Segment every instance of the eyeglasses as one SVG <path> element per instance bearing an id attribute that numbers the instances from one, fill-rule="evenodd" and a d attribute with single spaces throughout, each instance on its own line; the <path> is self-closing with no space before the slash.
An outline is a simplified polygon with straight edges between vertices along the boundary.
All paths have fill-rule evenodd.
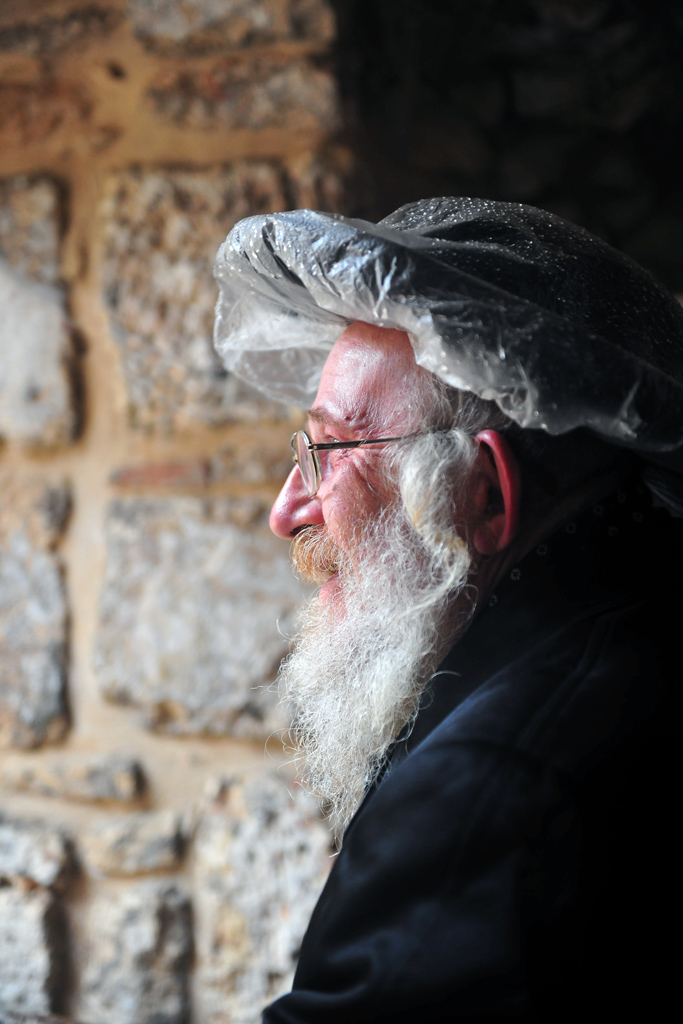
<path id="1" fill-rule="evenodd" d="M 370 439 L 365 439 L 349 442 L 342 442 L 312 443 L 305 430 L 298 430 L 293 434 L 290 442 L 293 452 L 293 460 L 300 470 L 305 489 L 309 497 L 315 497 L 323 477 L 317 451 L 340 449 L 352 449 L 370 445 L 383 444 L 420 436 L 422 432 L 397 437 Z"/>

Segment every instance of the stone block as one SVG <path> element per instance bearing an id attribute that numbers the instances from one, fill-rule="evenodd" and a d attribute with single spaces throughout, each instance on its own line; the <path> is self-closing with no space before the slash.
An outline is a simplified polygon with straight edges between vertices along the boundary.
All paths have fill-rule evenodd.
<path id="1" fill-rule="evenodd" d="M 181 860 L 183 849 L 180 817 L 172 811 L 130 813 L 122 817 L 113 817 L 81 837 L 80 847 L 87 866 L 91 874 L 112 875 L 132 875 L 159 870 L 178 868 Z"/>
<path id="2" fill-rule="evenodd" d="M 0 307 L 3 311 L 0 327 L 0 437 L 30 446 L 52 447 L 69 442 L 76 432 L 77 420 L 71 377 L 72 344 L 61 292 L 51 287 L 35 283 L 18 274 L 0 260 Z"/>
<path id="3" fill-rule="evenodd" d="M 32 445 L 52 446 L 70 441 L 78 427 L 72 382 L 73 368 L 73 349 L 63 293 L 57 287 L 59 276 L 60 200 L 58 187 L 49 179 L 18 176 L 0 182 L 0 304 L 4 312 L 0 325 L 0 437 Z M 0 95 L 0 146 L 10 144 L 2 133 L 2 121 L 11 106 Z M 27 119 L 35 127 L 35 119 L 31 114 Z"/>
<path id="4" fill-rule="evenodd" d="M 196 129 L 241 129 L 287 128 L 292 131 L 335 131 L 340 125 L 339 108 L 335 79 L 330 73 L 317 68 L 305 61 L 295 62 L 271 61 L 221 62 L 208 71 L 187 70 L 170 77 L 167 73 L 154 83 L 148 93 L 157 114 L 183 128 Z"/>
<path id="5" fill-rule="evenodd" d="M 95 5 L 87 1 L 81 4 L 69 4 L 73 9 L 61 12 L 54 3 L 43 3 L 44 12 L 42 17 L 30 9 L 36 5 L 16 4 L 16 15 L 12 17 L 11 11 L 4 10 L 0 30 L 0 52 L 22 52 L 44 58 L 66 49 L 81 45 L 89 39 L 100 37 L 112 29 L 121 19 L 121 12 L 100 4 Z"/>
<path id="6" fill-rule="evenodd" d="M 0 1005 L 0 1024 L 78 1024 L 71 1020 L 66 1023 L 64 1017 L 47 1016 L 41 1013 L 37 1014 L 31 1012 L 27 1013 L 8 1010 L 4 1007 Z"/>
<path id="7" fill-rule="evenodd" d="M 50 761 L 42 761 L 29 765 L 16 763 L 0 767 L 0 786 L 9 789 L 44 796 L 89 803 L 108 802 L 120 804 L 132 804 L 140 798 L 145 788 L 145 774 L 140 762 L 132 758 L 116 755 L 91 758 L 63 758 Z"/>
<path id="8" fill-rule="evenodd" d="M 147 882 L 139 884 L 119 895 L 102 896 L 91 904 L 89 958 L 82 978 L 82 995 L 77 1012 L 77 1018 L 97 1024 L 186 1024 L 189 1012 L 188 973 L 192 956 L 192 920 L 190 903 L 186 895 L 173 885 Z"/>
<path id="9" fill-rule="evenodd" d="M 278 434 L 275 444 L 261 433 L 255 433 L 246 438 L 240 439 L 239 443 L 224 445 L 209 457 L 189 460 L 123 466 L 111 473 L 110 482 L 122 490 L 151 489 L 167 491 L 201 488 L 215 483 L 236 482 L 256 485 L 284 481 L 292 467 L 291 450 Z"/>
<path id="10" fill-rule="evenodd" d="M 114 337 L 120 348 L 130 421 L 136 427 L 167 431 L 198 424 L 215 425 L 236 419 L 261 417 L 270 410 L 254 392 L 227 375 L 212 347 L 213 322 L 216 293 L 212 272 L 216 251 L 235 221 L 249 214 L 287 208 L 283 173 L 268 163 L 237 163 L 228 168 L 208 171 L 125 172 L 110 179 L 103 210 L 105 251 L 103 277 Z"/>
<path id="11" fill-rule="evenodd" d="M 37 83 L 9 83 L 0 87 L 0 142 L 5 150 L 27 146 L 41 146 L 49 139 L 52 147 L 58 146 L 63 154 L 73 147 L 74 136 L 89 133 L 91 105 L 87 95 L 81 86 L 49 80 Z M 101 135 L 96 129 L 91 148 L 96 148 Z"/>
<path id="12" fill-rule="evenodd" d="M 0 746 L 32 747 L 61 739 L 67 726 L 67 712 L 65 695 L 68 612 L 60 559 L 53 549 L 64 528 L 69 508 L 69 493 L 65 486 L 51 486 L 40 480 L 4 475 L 0 480 Z"/>
<path id="13" fill-rule="evenodd" d="M 289 988 L 301 941 L 330 865 L 330 833 L 318 817 L 316 807 L 301 790 L 269 776 L 245 784 L 228 785 L 225 806 L 216 805 L 200 822 L 195 841 L 197 884 L 197 942 L 198 962 L 197 993 L 199 1016 L 203 1024 L 257 1024 L 264 1005 Z"/>
<path id="14" fill-rule="evenodd" d="M 183 497 L 117 499 L 110 505 L 106 527 L 107 561 L 100 605 L 100 622 L 96 653 L 96 668 L 102 692 L 111 699 L 143 708 L 150 727 L 178 734 L 198 733 L 258 737 L 284 726 L 275 695 L 260 686 L 271 681 L 287 645 L 277 626 L 285 633 L 292 627 L 293 614 L 303 592 L 293 575 L 284 547 L 269 533 L 264 506 L 254 499 L 201 498 Z"/>
<path id="15" fill-rule="evenodd" d="M 284 481 L 292 466 L 291 451 L 288 446 L 278 443 L 276 448 L 263 439 L 262 435 L 254 434 L 250 440 L 242 440 L 238 443 L 223 446 L 210 457 L 190 460 L 122 466 L 111 474 L 110 481 L 118 488 L 127 490 L 144 489 L 174 490 L 178 489 L 201 488 L 211 484 L 228 481 L 252 484 L 259 484 Z"/>
<path id="16" fill-rule="evenodd" d="M 205 53 L 289 39 L 303 39 L 327 43 L 335 36 L 335 24 L 331 4 L 326 0 L 129 0 L 131 18 L 137 35 L 148 48 L 163 52 Z"/>
<path id="17" fill-rule="evenodd" d="M 57 285 L 59 277 L 59 254 L 60 198 L 58 188 L 52 180 L 44 178 L 30 179 L 23 175 L 0 181 L 0 255 L 11 267 L 32 280 L 45 284 Z"/>
<path id="18" fill-rule="evenodd" d="M 0 999 L 4 1008 L 27 1014 L 47 1014 L 53 1007 L 53 994 L 58 982 L 59 957 L 57 932 L 58 916 L 52 893 L 40 889 L 27 892 L 19 891 L 11 887 L 0 888 Z M 0 1020 L 5 1016 L 0 1008 Z"/>
<path id="19" fill-rule="evenodd" d="M 210 473 L 209 459 L 199 459 L 123 466 L 111 473 L 110 480 L 116 487 L 125 489 L 152 488 L 168 489 L 202 487 L 209 483 Z"/>
<path id="20" fill-rule="evenodd" d="M 366 203 L 370 185 L 368 180 L 364 181 L 357 167 L 345 166 L 339 161 L 327 156 L 304 154 L 289 164 L 288 170 L 293 209 L 305 208 L 356 215 L 353 211 L 361 204 Z"/>
<path id="21" fill-rule="evenodd" d="M 71 849 L 68 839 L 61 830 L 45 822 L 9 817 L 0 812 L 0 880 L 18 885 L 31 884 L 43 887 L 60 887 L 73 867 Z"/>
<path id="22" fill-rule="evenodd" d="M 211 483 L 231 481 L 256 485 L 272 482 L 283 483 L 292 468 L 292 453 L 288 444 L 270 445 L 257 435 L 253 435 L 248 439 L 241 440 L 239 444 L 224 445 L 208 459 L 208 476 Z"/>
<path id="23" fill-rule="evenodd" d="M 61 539 L 67 524 L 71 510 L 71 492 L 67 483 L 50 484 L 37 476 L 24 476 L 17 473 L 4 472 L 0 477 L 0 538 L 4 543 L 10 535 L 19 530 L 23 531 L 31 545 L 46 550 L 53 550 Z"/>

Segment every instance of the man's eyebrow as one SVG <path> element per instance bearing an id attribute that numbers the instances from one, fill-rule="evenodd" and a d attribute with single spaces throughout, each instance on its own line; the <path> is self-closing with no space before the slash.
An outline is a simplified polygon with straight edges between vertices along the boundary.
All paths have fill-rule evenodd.
<path id="1" fill-rule="evenodd" d="M 315 422 L 325 425 L 331 425 L 340 426 L 344 425 L 342 421 L 320 407 L 313 407 L 308 412 L 309 419 Z"/>
<path id="2" fill-rule="evenodd" d="M 308 416 L 311 421 L 319 423 L 326 426 L 331 426 L 346 431 L 356 431 L 362 429 L 364 425 L 360 421 L 350 417 L 340 418 L 320 407 L 313 407 L 308 412 Z"/>

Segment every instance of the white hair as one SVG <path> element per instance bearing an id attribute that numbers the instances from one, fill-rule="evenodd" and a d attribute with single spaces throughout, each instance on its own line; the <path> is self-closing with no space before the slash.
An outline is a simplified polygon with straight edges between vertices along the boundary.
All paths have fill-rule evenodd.
<path id="1" fill-rule="evenodd" d="M 319 580 L 337 572 L 344 613 L 316 598 L 307 606 L 300 635 L 279 676 L 281 696 L 290 704 L 293 717 L 292 734 L 303 780 L 329 807 L 331 825 L 338 841 L 368 787 L 380 769 L 395 738 L 415 720 L 423 690 L 448 649 L 465 628 L 474 608 L 476 592 L 470 581 L 473 560 L 459 510 L 477 450 L 473 435 L 492 420 L 490 405 L 468 395 L 454 402 L 439 383 L 424 395 L 423 425 L 430 432 L 387 448 L 386 469 L 397 497 L 375 520 L 363 522 L 352 537 L 353 561 L 332 542 L 325 527 L 306 528 L 293 542 L 295 565 Z"/>

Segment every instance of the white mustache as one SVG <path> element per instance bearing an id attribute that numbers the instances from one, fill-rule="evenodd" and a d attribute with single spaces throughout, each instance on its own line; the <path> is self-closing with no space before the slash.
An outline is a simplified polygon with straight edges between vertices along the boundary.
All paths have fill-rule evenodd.
<path id="1" fill-rule="evenodd" d="M 348 560 L 345 554 L 331 536 L 325 524 L 304 527 L 294 538 L 291 545 L 290 554 L 295 571 L 303 580 L 317 584 L 322 584 L 347 566 Z"/>

